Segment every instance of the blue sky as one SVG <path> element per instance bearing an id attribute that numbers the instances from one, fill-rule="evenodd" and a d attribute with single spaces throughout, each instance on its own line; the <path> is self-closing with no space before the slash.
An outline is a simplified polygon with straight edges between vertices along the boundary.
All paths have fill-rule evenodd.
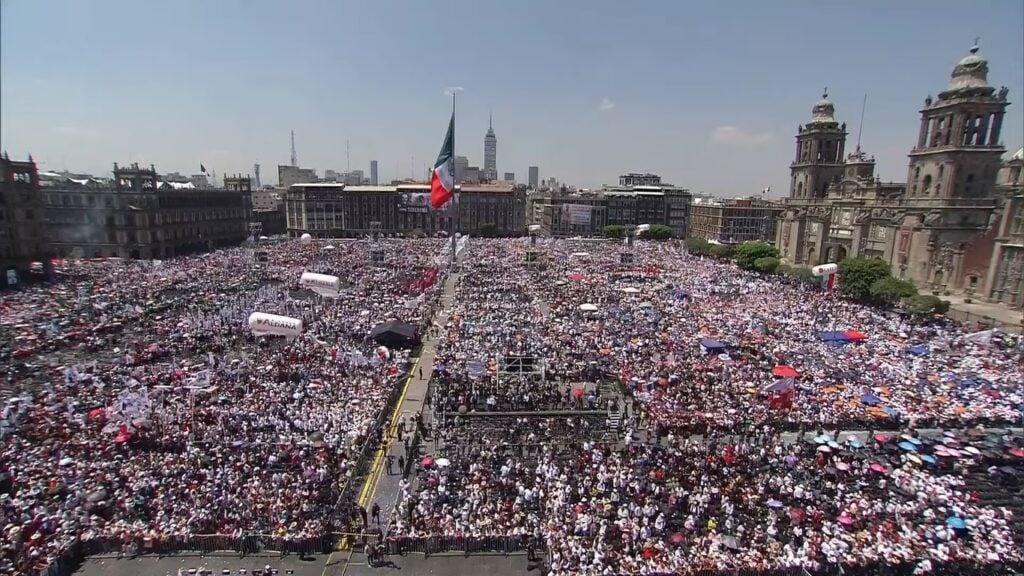
<path id="1" fill-rule="evenodd" d="M 160 171 L 196 172 L 200 162 L 220 173 L 247 172 L 259 160 L 265 182 L 276 182 L 276 164 L 289 162 L 289 130 L 295 129 L 300 166 L 345 170 L 348 140 L 352 167 L 367 169 L 369 160 L 378 159 L 382 180 L 423 174 L 441 144 L 449 111 L 448 86 L 462 86 L 457 124 L 457 152 L 481 164 L 488 113 L 493 110 L 500 172 L 511 171 L 522 181 L 529 165 L 539 165 L 541 175 L 584 186 L 615 182 L 620 172 L 652 170 L 678 186 L 725 195 L 751 194 L 770 184 L 775 195 L 785 192 L 797 125 L 809 119 L 811 107 L 827 85 L 840 120 L 850 123 L 852 151 L 863 95 L 869 93 L 862 148 L 876 156 L 882 179 L 905 181 L 906 153 L 915 140 L 923 98 L 945 89 L 951 70 L 977 37 L 990 64 L 990 84 L 1010 87 L 1011 106 L 1002 138 L 1010 151 L 1021 145 L 1024 117 L 1024 0 L 719 1 L 715 2 L 575 0 L 379 0 L 355 1 L 173 0 L 0 0 L 0 146 L 19 158 L 31 153 L 48 168 L 107 174 L 113 161 L 154 163 Z"/>

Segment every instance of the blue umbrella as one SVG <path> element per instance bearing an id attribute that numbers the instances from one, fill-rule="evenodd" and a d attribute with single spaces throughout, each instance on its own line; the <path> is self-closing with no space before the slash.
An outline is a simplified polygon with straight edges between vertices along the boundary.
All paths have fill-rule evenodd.
<path id="1" fill-rule="evenodd" d="M 873 406 L 881 403 L 881 399 L 877 396 L 873 394 L 863 394 L 860 398 L 860 402 L 866 405 Z"/>
<path id="2" fill-rule="evenodd" d="M 860 441 L 856 440 L 849 443 L 850 447 L 857 449 L 863 448 L 864 444 Z"/>
<path id="3" fill-rule="evenodd" d="M 955 529 L 965 529 L 966 525 L 965 521 L 961 518 L 955 516 L 947 517 L 946 523 L 948 527 Z"/>
<path id="4" fill-rule="evenodd" d="M 897 410 L 891 407 L 885 407 L 883 410 L 886 414 L 890 416 L 894 416 L 898 414 Z"/>
<path id="5" fill-rule="evenodd" d="M 918 356 L 923 356 L 928 354 L 929 350 L 927 346 L 921 345 L 913 346 L 908 348 L 908 352 L 913 355 Z"/>
<path id="6" fill-rule="evenodd" d="M 914 452 L 918 449 L 914 444 L 906 441 L 903 441 L 897 445 L 905 451 Z"/>
<path id="7" fill-rule="evenodd" d="M 933 456 L 929 455 L 922 455 L 921 458 L 924 462 L 931 464 L 935 464 L 937 459 Z"/>
<path id="8" fill-rule="evenodd" d="M 779 508 L 783 507 L 783 503 L 780 501 L 774 499 L 767 501 L 767 506 L 771 508 Z"/>

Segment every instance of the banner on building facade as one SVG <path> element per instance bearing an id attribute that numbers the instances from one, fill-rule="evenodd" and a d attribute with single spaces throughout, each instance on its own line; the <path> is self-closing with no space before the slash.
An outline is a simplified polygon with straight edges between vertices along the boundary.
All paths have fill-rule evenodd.
<path id="1" fill-rule="evenodd" d="M 415 213 L 426 213 L 430 211 L 430 192 L 402 192 L 399 196 L 398 209 L 400 212 Z"/>
<path id="2" fill-rule="evenodd" d="M 588 205 L 568 204 L 562 204 L 562 217 L 563 221 L 575 226 L 588 226 L 591 224 L 592 206 Z"/>

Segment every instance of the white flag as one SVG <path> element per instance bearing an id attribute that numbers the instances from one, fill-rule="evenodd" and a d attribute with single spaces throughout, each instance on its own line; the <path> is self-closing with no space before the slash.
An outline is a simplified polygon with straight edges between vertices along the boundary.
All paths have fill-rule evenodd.
<path id="1" fill-rule="evenodd" d="M 994 329 L 990 329 L 969 334 L 963 337 L 964 341 L 987 345 L 991 343 L 992 337 L 995 331 Z"/>

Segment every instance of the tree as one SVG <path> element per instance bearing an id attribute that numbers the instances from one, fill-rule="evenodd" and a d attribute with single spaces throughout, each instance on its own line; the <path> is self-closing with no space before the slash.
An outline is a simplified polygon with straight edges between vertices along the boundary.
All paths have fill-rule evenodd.
<path id="1" fill-rule="evenodd" d="M 712 244 L 710 250 L 710 255 L 720 259 L 731 259 L 733 256 L 733 248 L 731 245 L 719 244 Z"/>
<path id="2" fill-rule="evenodd" d="M 890 276 L 889 266 L 884 261 L 872 258 L 848 258 L 839 263 L 839 270 L 838 283 L 840 291 L 847 297 L 864 302 L 871 301 L 871 286 L 880 279 Z"/>
<path id="3" fill-rule="evenodd" d="M 649 230 L 642 235 L 645 237 L 654 240 L 669 240 L 672 236 L 672 230 L 669 226 L 658 224 L 650 226 Z"/>
<path id="4" fill-rule="evenodd" d="M 875 281 L 870 287 L 869 291 L 872 298 L 875 302 L 891 305 L 895 305 L 904 299 L 911 297 L 917 294 L 917 289 L 912 283 L 887 275 Z"/>
<path id="5" fill-rule="evenodd" d="M 905 305 L 906 309 L 912 313 L 920 315 L 941 314 L 948 312 L 950 306 L 950 302 L 931 295 L 918 294 L 910 297 L 906 300 Z"/>
<path id="6" fill-rule="evenodd" d="M 779 266 L 781 262 L 779 258 L 771 256 L 765 256 L 754 261 L 754 269 L 762 273 L 769 274 L 774 273 Z"/>
<path id="7" fill-rule="evenodd" d="M 625 234 L 625 230 L 624 226 L 618 225 L 607 225 L 602 228 L 602 234 L 605 238 L 618 239 L 622 239 Z"/>
<path id="8" fill-rule="evenodd" d="M 700 238 L 692 237 L 686 239 L 685 242 L 687 248 L 691 254 L 702 255 L 710 255 L 712 246 L 706 239 Z"/>
<path id="9" fill-rule="evenodd" d="M 775 247 L 765 242 L 748 242 L 740 245 L 736 248 L 734 254 L 737 264 L 742 268 L 748 270 L 754 270 L 756 261 L 761 258 L 778 258 L 779 254 Z"/>

